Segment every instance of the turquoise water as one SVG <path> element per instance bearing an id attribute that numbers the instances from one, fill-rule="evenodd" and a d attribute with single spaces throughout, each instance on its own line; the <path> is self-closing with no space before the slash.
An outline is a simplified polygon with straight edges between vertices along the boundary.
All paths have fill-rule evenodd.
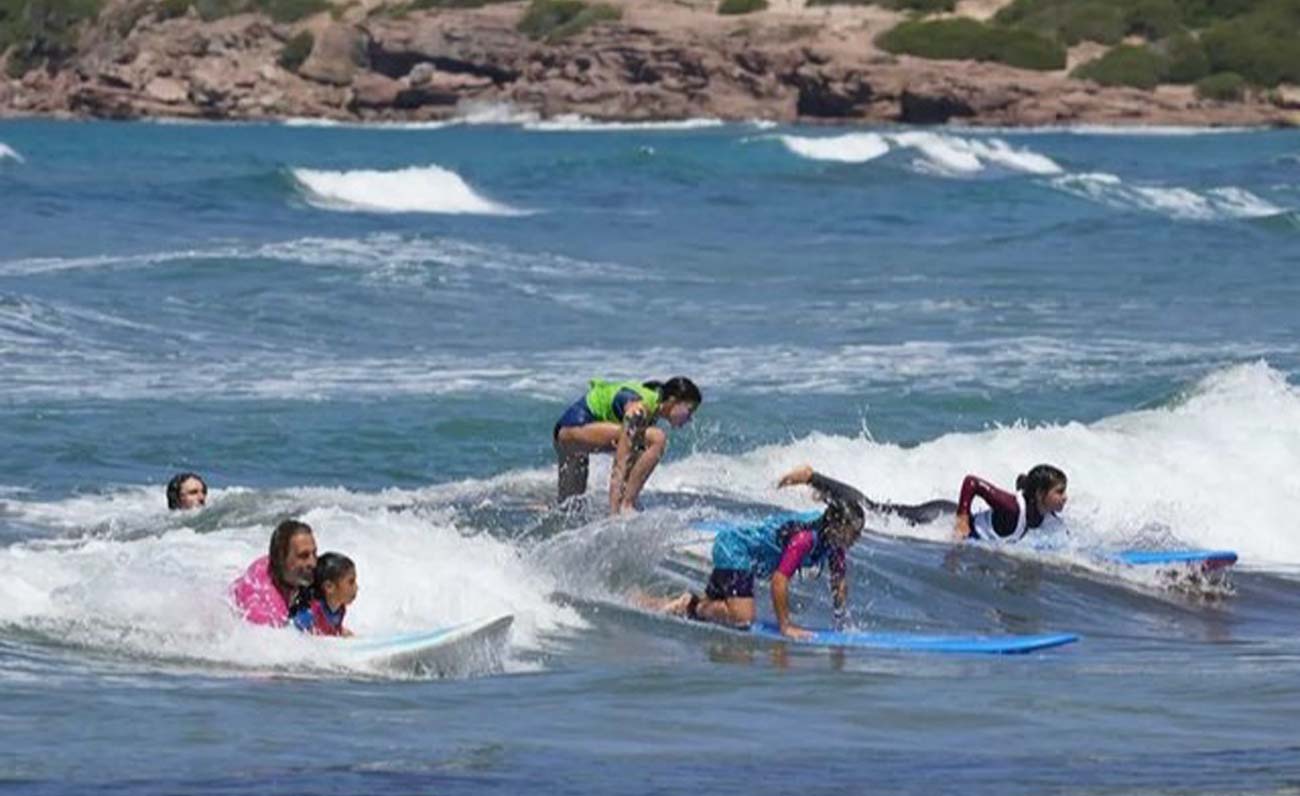
<path id="1" fill-rule="evenodd" d="M 680 128 L 516 124 L 402 128 L 0 122 L 0 727 L 0 781 L 13 793 L 789 792 L 916 791 L 950 779 L 968 793 L 1282 793 L 1298 787 L 1300 545 L 1291 519 L 1300 496 L 1300 135 L 1294 132 L 844 130 L 701 124 Z M 786 650 L 649 618 L 627 608 L 629 589 L 669 592 L 704 577 L 669 554 L 697 519 L 810 506 L 807 494 L 773 489 L 781 472 L 804 461 L 877 497 L 908 501 L 952 496 L 968 471 L 1007 485 L 1034 462 L 1051 461 L 1071 474 L 1068 520 L 1080 547 L 1228 547 L 1242 554 L 1230 594 L 1093 564 L 1085 554 L 1003 554 L 952 548 L 942 527 L 906 528 L 881 517 L 853 555 L 853 613 L 864 628 L 969 634 L 1080 632 L 1079 645 L 1014 659 Z M 444 681 L 341 666 L 312 641 L 245 628 L 230 616 L 222 591 L 287 514 L 307 519 L 321 544 L 357 559 L 361 591 L 349 624 L 371 636 L 513 612 L 512 641 L 493 664 Z M 680 373 L 698 381 L 706 401 L 650 482 L 640 516 L 610 521 L 597 511 L 607 463 L 596 461 L 591 510 L 554 514 L 550 425 L 592 376 L 659 378 Z M 202 471 L 213 489 L 208 509 L 181 517 L 166 513 L 161 486 L 178 469 Z M 828 620 L 825 586 L 811 579 L 796 588 L 804 622 Z"/>

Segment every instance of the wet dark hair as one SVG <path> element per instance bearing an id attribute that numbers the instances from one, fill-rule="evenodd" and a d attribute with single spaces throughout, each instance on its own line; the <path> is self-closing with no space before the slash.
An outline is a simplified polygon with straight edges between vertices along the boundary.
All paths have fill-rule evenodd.
<path id="1" fill-rule="evenodd" d="M 855 543 L 865 525 L 865 512 L 862 506 L 855 501 L 844 502 L 836 500 L 829 503 L 821 518 L 823 532 L 835 528 L 834 534 L 836 543 L 843 542 L 846 547 Z M 851 539 L 840 539 L 838 529 L 846 525 L 855 530 Z"/>
<path id="2" fill-rule="evenodd" d="M 652 381 L 643 382 L 644 387 L 655 390 L 659 395 L 661 401 L 674 400 L 688 402 L 698 407 L 702 402 L 702 395 L 697 385 L 687 377 L 681 376 L 675 376 L 664 382 Z"/>
<path id="3" fill-rule="evenodd" d="M 1039 464 L 1034 467 L 1026 474 L 1017 475 L 1015 488 L 1023 494 L 1028 505 L 1032 505 L 1039 495 L 1047 492 L 1059 486 L 1065 486 L 1068 482 L 1066 474 L 1057 467 L 1047 464 Z"/>
<path id="4" fill-rule="evenodd" d="M 350 558 L 343 554 L 335 552 L 326 552 L 318 557 L 312 588 L 323 599 L 323 585 L 327 582 L 334 582 L 355 571 L 355 564 Z"/>
<path id="5" fill-rule="evenodd" d="M 180 490 L 183 483 L 188 480 L 193 479 L 197 480 L 202 485 L 205 496 L 208 490 L 207 484 L 201 476 L 193 472 L 183 472 L 177 474 L 171 478 L 166 487 L 166 497 L 169 510 L 176 510 L 181 508 Z"/>
<path id="6" fill-rule="evenodd" d="M 284 560 L 292 540 L 296 536 L 303 533 L 315 535 L 312 529 L 307 523 L 292 519 L 288 519 L 281 522 L 275 529 L 271 537 L 269 547 L 269 565 L 273 580 L 278 584 L 286 584 L 284 569 Z"/>

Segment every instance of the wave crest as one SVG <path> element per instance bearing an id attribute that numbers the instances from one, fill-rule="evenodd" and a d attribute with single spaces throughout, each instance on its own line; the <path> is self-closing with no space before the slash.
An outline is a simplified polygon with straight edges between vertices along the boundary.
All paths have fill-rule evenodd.
<path id="1" fill-rule="evenodd" d="M 332 171 L 298 168 L 292 169 L 292 175 L 309 203 L 321 209 L 341 211 L 398 213 L 409 212 L 451 214 L 520 215 L 524 212 L 483 197 L 454 172 L 435 165 L 420 167 L 410 167 L 391 171 L 369 170 Z"/>

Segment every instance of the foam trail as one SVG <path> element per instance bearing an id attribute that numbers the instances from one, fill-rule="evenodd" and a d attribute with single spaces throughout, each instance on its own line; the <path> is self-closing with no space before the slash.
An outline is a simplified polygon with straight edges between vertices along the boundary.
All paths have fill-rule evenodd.
<path id="1" fill-rule="evenodd" d="M 882 136 L 872 133 L 853 133 L 845 135 L 830 137 L 811 137 L 784 135 L 778 137 L 788 150 L 802 157 L 815 160 L 849 163 L 864 163 L 886 154 L 889 150 L 889 146 Z"/>
<path id="2" fill-rule="evenodd" d="M 25 162 L 24 158 L 15 150 L 3 142 L 0 142 L 0 161 L 7 159 L 13 160 L 16 162 L 21 163 Z"/>
<path id="3" fill-rule="evenodd" d="M 1115 174 L 1098 172 L 1066 174 L 1055 178 L 1049 183 L 1058 190 L 1118 209 L 1138 209 L 1163 215 L 1178 220 L 1208 221 L 1230 218 L 1258 218 L 1279 215 L 1287 211 L 1244 189 L 1232 186 L 1208 189 L 1203 194 L 1189 188 L 1177 187 L 1130 185 Z"/>
<path id="4" fill-rule="evenodd" d="M 898 133 L 852 133 L 838 136 L 818 137 L 783 135 L 777 137 L 790 152 L 812 160 L 861 163 L 876 159 L 889 152 L 892 146 L 902 150 L 910 150 L 921 156 L 913 160 L 913 166 L 920 172 L 937 176 L 957 177 L 974 175 L 993 167 L 1021 173 L 1040 175 L 1053 175 L 1062 173 L 1061 167 L 1049 158 L 1032 150 L 1013 147 L 1001 139 L 977 139 L 924 131 L 910 131 Z"/>
<path id="5" fill-rule="evenodd" d="M 600 121 L 574 114 L 564 114 L 546 120 L 524 123 L 524 129 L 542 132 L 615 132 L 638 131 L 679 131 L 718 127 L 723 126 L 724 122 L 718 119 L 704 118 L 667 121 L 654 121 L 634 122 Z"/>
<path id="6" fill-rule="evenodd" d="M 1300 501 L 1300 477 L 1294 463 L 1300 444 L 1300 391 L 1269 366 L 1258 363 L 1227 368 L 1207 376 L 1171 406 L 1120 414 L 1089 425 L 1078 423 L 1031 428 L 1017 425 L 978 433 L 950 434 L 910 449 L 863 439 L 813 435 L 792 444 L 768 446 L 737 457 L 703 454 L 665 465 L 655 476 L 654 488 L 728 497 L 752 502 L 806 508 L 812 505 L 805 494 L 773 488 L 781 473 L 804 462 L 858 487 L 874 498 L 908 503 L 940 498 L 954 499 L 963 476 L 974 472 L 1010 488 L 1016 475 L 1041 462 L 1053 463 L 1068 472 L 1071 499 L 1063 516 L 1083 545 L 1230 548 L 1241 553 L 1242 566 L 1291 569 L 1300 564 L 1300 539 L 1289 520 Z M 912 529 L 881 519 L 875 523 L 892 532 L 946 539 L 948 527 Z"/>
<path id="7" fill-rule="evenodd" d="M 312 206 L 330 210 L 394 213 L 413 212 L 455 214 L 520 215 L 521 211 L 482 197 L 453 171 L 432 165 L 424 167 L 412 167 L 390 171 L 367 170 L 331 171 L 297 168 L 291 171 Z"/>

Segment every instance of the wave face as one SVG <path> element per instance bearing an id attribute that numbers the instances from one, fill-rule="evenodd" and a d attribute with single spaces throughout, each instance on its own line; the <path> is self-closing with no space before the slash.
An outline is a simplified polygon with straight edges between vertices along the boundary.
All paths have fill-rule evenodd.
<path id="1" fill-rule="evenodd" d="M 321 209 L 357 212 L 518 215 L 520 211 L 485 198 L 476 192 L 456 173 L 437 166 L 423 166 L 386 171 L 370 170 L 330 171 L 299 168 L 292 169 L 292 176 L 301 188 L 308 202 Z"/>

